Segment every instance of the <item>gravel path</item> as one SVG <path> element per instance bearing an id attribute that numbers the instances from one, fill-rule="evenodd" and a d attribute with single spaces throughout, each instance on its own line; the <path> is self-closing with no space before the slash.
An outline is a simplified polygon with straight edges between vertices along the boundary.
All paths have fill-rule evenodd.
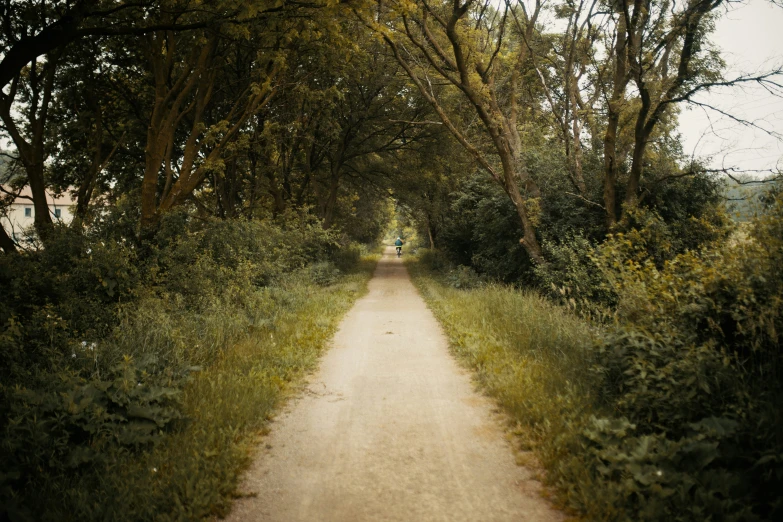
<path id="1" fill-rule="evenodd" d="M 258 495 L 237 500 L 228 521 L 501 521 L 561 521 L 564 517 L 538 496 L 538 484 L 527 469 L 516 465 L 512 450 L 492 412 L 492 403 L 474 391 L 468 372 L 458 367 L 448 352 L 447 342 L 437 322 L 413 286 L 405 268 L 389 247 L 369 284 L 369 291 L 345 317 L 330 349 L 322 361 L 320 371 L 311 377 L 305 392 L 277 417 L 262 449 L 244 479 L 242 489 Z"/>

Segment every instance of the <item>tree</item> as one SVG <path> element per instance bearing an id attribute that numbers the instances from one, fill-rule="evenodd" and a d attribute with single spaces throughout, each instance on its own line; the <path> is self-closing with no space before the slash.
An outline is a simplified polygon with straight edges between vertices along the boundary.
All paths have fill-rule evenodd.
<path id="1" fill-rule="evenodd" d="M 397 74 L 398 66 L 381 45 L 370 38 L 365 28 L 353 20 L 343 20 L 318 40 L 298 44 L 282 77 L 280 94 L 257 115 L 248 147 L 250 169 L 261 174 L 260 182 L 255 185 L 264 192 L 253 197 L 254 202 L 268 198 L 272 213 L 278 216 L 291 206 L 309 205 L 315 209 L 326 229 L 339 222 L 341 198 L 359 196 L 384 199 L 389 194 L 383 190 L 390 177 L 395 175 L 401 156 L 427 138 L 429 131 L 421 121 L 428 109 L 409 88 L 406 78 Z"/>
<path id="2" fill-rule="evenodd" d="M 522 80 L 522 68 L 530 59 L 529 46 L 522 42 L 532 42 L 536 23 L 542 7 L 538 0 L 529 11 L 522 2 L 515 10 L 507 4 L 499 10 L 471 0 L 462 3 L 458 1 L 438 3 L 423 2 L 414 6 L 407 3 L 393 3 L 390 10 L 397 19 L 387 23 L 367 21 L 383 38 L 400 64 L 452 134 L 503 189 L 512 201 L 522 225 L 523 237 L 520 241 L 534 263 L 543 263 L 544 259 L 536 234 L 536 228 L 529 209 L 530 201 L 540 196 L 540 190 L 525 162 L 522 137 L 519 131 L 520 110 L 519 99 Z M 500 165 L 470 141 L 465 126 L 444 102 L 441 89 L 436 90 L 430 73 L 454 88 L 479 119 Z"/>
<path id="3" fill-rule="evenodd" d="M 451 207 L 453 194 L 466 176 L 471 173 L 473 168 L 472 159 L 454 140 L 448 131 L 438 121 L 422 121 L 421 124 L 430 128 L 430 137 L 419 142 L 416 147 L 401 155 L 396 166 L 396 172 L 389 176 L 391 191 L 399 206 L 405 208 L 418 224 L 421 236 L 427 239 L 430 248 L 440 247 L 440 237 L 445 222 L 453 211 Z"/>
<path id="4" fill-rule="evenodd" d="M 65 1 L 41 2 L 26 1 L 4 2 L 0 8 L 1 27 L 0 32 L 0 45 L 5 49 L 0 65 L 0 89 L 9 86 L 8 92 L 0 91 L 0 117 L 3 123 L 3 129 L 13 141 L 26 172 L 31 189 L 35 211 L 35 228 L 44 242 L 53 224 L 46 198 L 46 182 L 44 178 L 44 166 L 48 155 L 44 142 L 58 65 L 68 45 L 96 35 L 140 35 L 165 29 L 171 31 L 206 27 L 206 21 L 197 20 L 189 24 L 182 24 L 177 20 L 168 20 L 162 24 L 148 23 L 146 14 L 160 8 L 156 2 L 111 2 L 104 0 L 83 0 L 74 2 Z M 17 119 L 16 113 L 22 113 L 22 120 Z M 193 5 L 184 10 L 194 10 Z"/>
<path id="5" fill-rule="evenodd" d="M 646 167 L 649 163 L 648 151 L 657 133 L 669 134 L 676 121 L 676 105 L 682 103 L 692 103 L 695 94 L 718 87 L 733 87 L 746 83 L 757 83 L 773 90 L 781 88 L 776 79 L 783 71 L 777 68 L 758 74 L 744 75 L 731 79 L 724 79 L 721 72 L 724 65 L 716 49 L 710 47 L 707 37 L 721 8 L 726 4 L 721 0 L 693 0 L 680 4 L 647 0 L 619 0 L 614 2 L 610 13 L 615 29 L 610 53 L 614 74 L 608 97 L 608 122 L 604 137 L 604 204 L 609 228 L 613 227 L 621 213 L 635 208 L 644 198 L 642 183 Z M 618 208 L 617 193 L 619 160 L 617 133 L 621 114 L 628 114 L 632 128 L 629 169 L 622 209 Z M 655 181 L 660 182 L 698 173 L 698 169 L 693 171 L 679 169 Z M 628 88 L 632 81 L 637 92 L 629 98 Z"/>
<path id="6" fill-rule="evenodd" d="M 44 168 L 47 155 L 44 147 L 46 126 L 53 92 L 55 74 L 62 52 L 58 50 L 52 52 L 42 64 L 36 61 L 15 76 L 7 93 L 0 91 L 0 118 L 3 123 L 3 129 L 11 138 L 17 150 L 20 162 L 24 167 L 33 198 L 35 228 L 41 238 L 45 240 L 53 224 L 47 200 Z M 23 107 L 12 110 L 18 94 Z M 17 110 L 21 115 L 20 119 L 16 115 Z"/>
<path id="7" fill-rule="evenodd" d="M 113 71 L 108 55 L 108 46 L 93 42 L 97 45 L 69 47 L 61 61 L 61 65 L 55 79 L 55 95 L 50 112 L 50 119 L 46 135 L 46 150 L 51 151 L 46 181 L 56 193 L 75 189 L 76 205 L 72 227 L 81 227 L 96 196 L 107 191 L 118 182 L 116 168 L 113 177 L 109 172 L 110 164 L 122 150 L 131 131 L 127 116 L 127 103 L 112 90 L 112 79 Z M 133 170 L 132 155 L 126 155 L 124 159 L 129 170 Z"/>
<path id="8" fill-rule="evenodd" d="M 275 93 L 274 81 L 282 66 L 275 55 L 263 57 L 256 70 L 243 79 L 245 85 L 241 94 L 227 111 L 215 114 L 209 111 L 221 62 L 226 61 L 232 48 L 219 32 L 187 34 L 174 34 L 168 31 L 161 31 L 147 36 L 144 46 L 144 52 L 148 60 L 154 87 L 154 103 L 151 109 L 145 149 L 145 166 L 141 192 L 141 224 L 143 231 L 154 227 L 160 214 L 185 201 L 207 176 L 210 169 L 218 168 L 224 151 L 250 117 Z M 177 143 L 177 132 L 183 122 L 186 126 L 184 143 Z M 161 172 L 165 180 L 162 190 L 158 187 Z"/>

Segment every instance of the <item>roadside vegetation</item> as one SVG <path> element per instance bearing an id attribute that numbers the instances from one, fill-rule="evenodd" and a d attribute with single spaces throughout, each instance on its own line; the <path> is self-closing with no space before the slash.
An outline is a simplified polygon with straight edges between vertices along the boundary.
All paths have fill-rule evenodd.
<path id="1" fill-rule="evenodd" d="M 443 324 L 457 356 L 476 371 L 478 382 L 520 426 L 521 445 L 533 448 L 546 469 L 545 479 L 563 505 L 589 520 L 778 520 L 783 513 L 783 466 L 782 365 L 779 336 L 782 326 L 783 200 L 777 198 L 741 240 L 706 242 L 701 248 L 670 256 L 663 223 L 657 217 L 638 215 L 635 225 L 584 254 L 585 263 L 569 263 L 571 270 L 595 271 L 590 278 L 576 278 L 584 287 L 557 286 L 537 292 L 489 282 L 467 267 L 455 267 L 441 253 L 424 250 L 409 265 L 419 288 Z"/>
<path id="2" fill-rule="evenodd" d="M 181 211 L 167 216 L 144 259 L 134 246 L 110 241 L 106 235 L 117 227 L 95 227 L 86 235 L 58 229 L 45 250 L 0 258 L 0 315 L 7 326 L 0 338 L 0 412 L 5 420 L 0 438 L 0 491 L 5 517 L 14 520 L 196 520 L 226 512 L 239 475 L 273 408 L 316 362 L 343 314 L 364 290 L 373 262 L 356 247 L 338 245 L 335 236 L 306 214 L 286 216 L 285 222 L 198 220 Z"/>
<path id="3" fill-rule="evenodd" d="M 362 289 L 368 273 L 360 246 L 402 236 L 406 254 L 419 245 L 432 249 L 413 271 L 457 349 L 525 430 L 565 505 L 587 518 L 615 520 L 782 520 L 783 438 L 781 423 L 781 171 L 743 172 L 742 164 L 719 170 L 684 150 L 677 119 L 688 104 L 726 116 L 727 110 L 704 103 L 710 92 L 781 95 L 781 66 L 730 76 L 710 33 L 740 3 L 627 0 L 588 3 L 569 0 L 331 2 L 209 0 L 17 0 L 4 4 L 0 29 L 0 430 L 0 520 L 195 520 L 224 512 L 251 441 L 276 402 L 313 362 L 339 316 Z M 74 205 L 55 209 L 51 197 L 68 193 Z M 743 184 L 727 186 L 725 173 Z"/>

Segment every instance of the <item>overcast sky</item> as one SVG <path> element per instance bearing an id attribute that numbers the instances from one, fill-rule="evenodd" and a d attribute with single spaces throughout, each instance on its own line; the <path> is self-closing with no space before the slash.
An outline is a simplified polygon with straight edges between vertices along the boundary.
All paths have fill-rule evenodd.
<path id="1" fill-rule="evenodd" d="M 783 143 L 760 130 L 743 127 L 725 116 L 698 108 L 683 110 L 680 120 L 685 153 L 699 157 L 711 157 L 710 165 L 716 168 L 727 167 L 737 167 L 745 169 L 783 169 Z M 717 23 L 712 39 L 723 51 L 723 56 L 728 66 L 726 78 L 742 73 L 761 71 L 783 63 L 783 8 L 775 6 L 768 0 L 748 0 L 734 7 Z M 696 98 L 737 116 L 754 122 L 765 129 L 783 134 L 783 99 L 774 97 L 762 89 L 753 87 L 742 89 L 722 89 Z"/>

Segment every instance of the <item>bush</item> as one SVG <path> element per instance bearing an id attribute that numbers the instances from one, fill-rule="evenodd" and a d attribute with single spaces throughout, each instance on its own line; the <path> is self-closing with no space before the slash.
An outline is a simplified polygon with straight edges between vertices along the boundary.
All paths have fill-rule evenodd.
<path id="1" fill-rule="evenodd" d="M 512 203 L 502 189 L 482 175 L 470 178 L 461 184 L 458 191 L 451 195 L 451 210 L 438 237 L 438 244 L 449 260 L 456 265 L 469 266 L 481 274 L 493 279 L 506 282 L 516 282 L 530 279 L 531 266 L 524 249 L 519 243 L 522 233 L 517 213 Z"/>
<path id="2" fill-rule="evenodd" d="M 330 255 L 329 258 L 337 269 L 344 272 L 348 272 L 354 269 L 358 266 L 363 255 L 369 255 L 369 249 L 354 243 L 350 243 L 335 249 Z"/>
<path id="3" fill-rule="evenodd" d="M 335 265 L 330 262 L 320 262 L 311 265 L 306 269 L 306 273 L 310 281 L 319 286 L 325 287 L 334 284 L 339 279 L 341 272 Z"/>
<path id="4" fill-rule="evenodd" d="M 419 248 L 416 254 L 417 261 L 428 270 L 434 272 L 444 272 L 450 269 L 452 265 L 444 253 L 435 249 L 431 249 Z"/>
<path id="5" fill-rule="evenodd" d="M 593 259 L 596 246 L 581 234 L 573 233 L 563 235 L 558 242 L 544 240 L 542 246 L 548 263 L 534 267 L 541 291 L 557 302 L 586 314 L 601 311 L 610 307 L 616 302 L 617 296 L 609 289 L 604 275 Z"/>
<path id="6" fill-rule="evenodd" d="M 756 221 L 745 237 L 724 241 L 727 231 L 717 229 L 701 250 L 678 251 L 670 228 L 656 215 L 642 210 L 630 217 L 634 225 L 611 237 L 588 256 L 589 242 L 579 238 L 548 246 L 556 262 L 538 272 L 545 282 L 577 285 L 585 276 L 595 295 L 617 296 L 613 319 L 597 329 L 539 298 L 508 288 L 489 286 L 465 292 L 451 289 L 414 267 L 417 284 L 444 326 L 455 351 L 477 372 L 478 380 L 519 424 L 524 448 L 535 448 L 547 470 L 546 481 L 557 487 L 561 501 L 590 520 L 689 521 L 714 520 L 779 520 L 783 515 L 783 373 L 779 332 L 783 331 L 783 271 L 783 199 L 777 199 L 766 215 Z M 592 262 L 600 274 L 581 271 Z M 584 344 L 593 336 L 593 348 Z"/>
<path id="7" fill-rule="evenodd" d="M 109 229 L 124 218 L 113 208 L 101 223 L 84 234 L 59 227 L 42 250 L 0 256 L 0 396 L 0 506 L 0 518 L 67 520 L 111 519 L 146 520 L 166 515 L 180 520 L 206 516 L 225 503 L 246 456 L 236 448 L 250 428 L 257 428 L 289 380 L 311 365 L 341 312 L 357 292 L 351 285 L 336 286 L 346 279 L 327 258 L 334 253 L 335 238 L 304 212 L 288 215 L 285 222 L 199 219 L 181 210 L 164 216 L 156 235 L 144 246 Z M 238 356 L 235 349 L 256 334 L 281 340 L 278 349 L 263 345 Z M 219 448 L 220 459 L 190 451 L 202 443 Z M 321 299 L 312 295 L 315 285 L 336 287 Z M 239 409 L 219 405 L 228 400 L 251 401 Z M 263 380 L 237 374 L 227 361 Z M 204 393 L 196 406 L 193 394 L 197 387 Z M 177 507 L 173 494 L 191 505 Z M 219 488 L 206 472 L 221 476 Z M 310 325 L 307 334 L 297 331 L 303 325 Z"/>
<path id="8" fill-rule="evenodd" d="M 39 372 L 55 371 L 64 365 L 70 365 L 70 357 L 84 339 L 91 343 L 109 334 L 116 324 L 119 303 L 131 301 L 136 298 L 141 276 L 134 251 L 124 244 L 95 242 L 64 227 L 58 227 L 45 250 L 28 252 L 21 255 L 0 255 L 0 323 L 5 331 L 0 336 L 0 381 L 10 386 Z"/>
<path id="9" fill-rule="evenodd" d="M 677 439 L 661 432 L 642 436 L 638 431 L 638 426 L 623 418 L 598 418 L 592 415 L 581 436 L 579 464 L 592 474 L 593 485 L 592 498 L 582 500 L 589 505 L 598 502 L 600 511 L 593 513 L 595 518 L 619 520 L 665 520 L 688 521 L 715 520 L 757 520 L 750 507 L 737 497 L 737 490 L 742 486 L 740 477 L 729 472 L 718 464 L 722 444 L 731 440 L 737 426 L 736 422 L 720 418 L 704 418 L 700 422 L 687 424 L 686 434 Z"/>
<path id="10" fill-rule="evenodd" d="M 454 288 L 467 290 L 470 289 L 477 288 L 485 284 L 485 280 L 474 270 L 472 268 L 461 265 L 447 272 L 445 279 L 448 284 Z"/>
<path id="11" fill-rule="evenodd" d="M 6 428 L 3 436 L 4 470 L 11 475 L 37 484 L 37 493 L 45 498 L 58 494 L 55 489 L 59 480 L 88 466 L 105 465 L 120 448 L 139 451 L 159 442 L 181 416 L 179 399 L 182 375 L 175 376 L 151 362 L 139 363 L 127 357 L 123 362 L 102 375 L 86 379 L 66 370 L 50 375 L 38 375 L 39 386 L 35 388 L 3 386 L 2 393 L 8 407 Z M 81 353 L 74 358 L 92 358 L 90 353 Z M 30 470 L 36 470 L 36 476 L 29 475 Z"/>
<path id="12" fill-rule="evenodd" d="M 628 212 L 612 231 L 606 229 L 605 214 L 600 205 L 585 203 L 602 199 L 601 176 L 588 175 L 591 168 L 597 172 L 602 168 L 600 157 L 585 156 L 586 193 L 575 197 L 573 184 L 565 168 L 564 158 L 553 156 L 545 140 L 529 150 L 527 159 L 542 195 L 528 200 L 530 219 L 534 222 L 549 268 L 538 267 L 531 263 L 519 240 L 523 236 L 514 206 L 502 189 L 482 174 L 467 176 L 449 196 L 449 212 L 444 215 L 437 239 L 438 246 L 454 264 L 467 266 L 495 280 L 515 284 L 538 285 L 548 293 L 553 283 L 557 290 L 570 288 L 572 298 L 585 307 L 584 299 L 594 299 L 611 304 L 613 299 L 597 286 L 595 265 L 589 259 L 588 252 L 611 233 L 645 230 L 648 234 L 636 246 L 645 250 L 658 264 L 688 250 L 696 250 L 713 241 L 726 239 L 731 231 L 729 216 L 723 209 L 722 184 L 718 178 L 700 171 L 700 166 L 694 164 L 690 170 L 698 174 L 681 178 L 655 181 L 656 177 L 666 178 L 674 166 L 669 162 L 649 165 L 650 183 L 645 186 L 641 206 Z M 586 292 L 576 292 L 576 284 L 591 288 Z M 622 196 L 623 188 L 619 187 L 618 197 Z"/>
<path id="13" fill-rule="evenodd" d="M 650 513 L 648 520 L 676 515 L 677 520 L 700 520 L 715 514 L 734 520 L 777 519 L 783 507 L 778 493 L 783 487 L 783 419 L 778 406 L 783 398 L 783 367 L 778 334 L 783 325 L 780 296 L 783 292 L 783 276 L 779 269 L 783 260 L 783 204 L 779 201 L 771 212 L 756 222 L 749 238 L 738 242 L 716 242 L 701 251 L 690 251 L 662 260 L 657 249 L 649 250 L 646 238 L 655 236 L 655 219 L 638 229 L 614 236 L 601 247 L 597 259 L 618 297 L 618 324 L 604 335 L 596 368 L 603 377 L 599 388 L 604 407 L 632 423 L 640 437 L 652 437 L 662 450 L 658 460 L 671 471 L 666 475 L 679 477 L 671 486 L 676 495 L 665 501 L 652 483 L 624 494 L 635 494 L 635 500 L 626 509 Z M 693 458 L 687 452 L 703 446 L 701 467 L 693 468 Z M 721 437 L 711 439 L 700 432 L 694 434 L 694 426 L 708 426 Z M 604 477 L 613 484 L 609 487 L 622 488 L 622 476 Z M 625 451 L 619 444 L 613 451 Z"/>

